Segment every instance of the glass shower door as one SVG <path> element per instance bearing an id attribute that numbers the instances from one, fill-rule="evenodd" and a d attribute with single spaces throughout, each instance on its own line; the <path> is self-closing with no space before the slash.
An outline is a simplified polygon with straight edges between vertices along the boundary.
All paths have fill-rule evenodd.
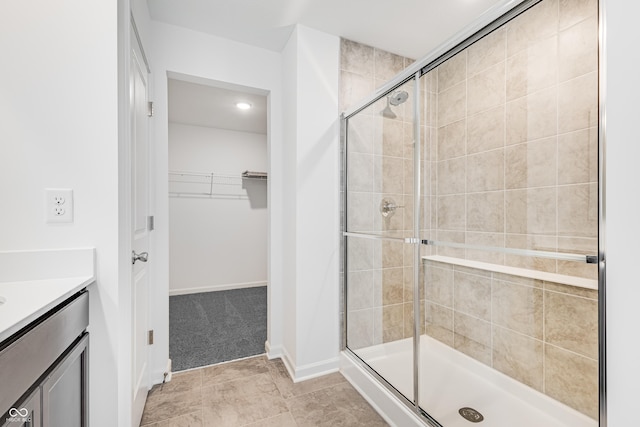
<path id="1" fill-rule="evenodd" d="M 410 80 L 346 120 L 346 217 L 345 232 L 346 346 L 401 397 L 413 403 L 415 397 L 414 372 L 414 308 L 415 290 L 414 275 L 415 251 L 419 250 L 414 218 L 415 197 L 414 192 L 414 166 L 420 151 L 415 149 L 415 94 L 414 81 Z"/>

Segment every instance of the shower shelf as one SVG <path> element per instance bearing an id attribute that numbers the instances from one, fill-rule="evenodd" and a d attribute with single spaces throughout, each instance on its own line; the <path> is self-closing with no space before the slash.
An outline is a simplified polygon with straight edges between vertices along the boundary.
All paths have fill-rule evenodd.
<path id="1" fill-rule="evenodd" d="M 422 256 L 423 261 L 429 261 L 472 268 L 486 271 L 511 275 L 521 277 L 563 284 L 576 287 L 595 290 L 598 290 L 598 281 L 594 279 L 590 279 L 547 272 L 543 271 L 520 268 L 477 261 L 438 255 Z"/>
<path id="2" fill-rule="evenodd" d="M 168 175 L 169 191 L 169 195 L 176 198 L 185 197 L 219 198 L 240 199 L 248 199 L 247 191 L 243 184 L 244 181 L 264 181 L 268 178 L 266 173 L 245 171 L 241 174 L 232 174 L 209 172 L 169 171 Z"/>

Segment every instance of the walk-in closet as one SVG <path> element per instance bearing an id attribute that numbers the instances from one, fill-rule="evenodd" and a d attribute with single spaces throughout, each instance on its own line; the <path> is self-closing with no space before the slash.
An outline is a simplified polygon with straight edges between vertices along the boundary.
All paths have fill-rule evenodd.
<path id="1" fill-rule="evenodd" d="M 174 372 L 264 353 L 267 330 L 267 229 L 268 211 L 267 188 L 267 97 L 248 88 L 226 87 L 216 83 L 169 79 L 168 177 L 169 199 L 169 272 L 170 282 L 169 303 L 170 355 Z"/>

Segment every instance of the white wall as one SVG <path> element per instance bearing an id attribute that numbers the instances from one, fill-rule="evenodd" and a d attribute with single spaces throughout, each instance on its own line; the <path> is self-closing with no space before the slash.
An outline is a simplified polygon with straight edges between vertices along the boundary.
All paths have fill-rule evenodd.
<path id="1" fill-rule="evenodd" d="M 0 213 L 0 250 L 95 247 L 97 252 L 97 284 L 90 291 L 90 422 L 95 427 L 117 425 L 118 403 L 119 282 L 118 275 L 118 16 L 119 2 L 25 0 L 0 3 L 0 101 L 0 192 L 8 205 Z M 74 224 L 45 224 L 42 193 L 45 187 L 65 187 L 74 189 Z"/>
<path id="2" fill-rule="evenodd" d="M 238 185 L 214 185 L 213 192 L 240 194 L 250 197 L 244 199 L 229 197 L 189 197 L 187 193 L 181 197 L 169 197 L 170 257 L 170 295 L 267 284 L 267 182 L 256 180 L 234 180 Z M 169 169 L 175 171 L 205 172 L 238 175 L 246 170 L 267 171 L 267 135 L 173 123 L 169 123 Z M 195 192 L 209 191 L 208 184 L 169 183 L 170 191 Z"/>
<path id="3" fill-rule="evenodd" d="M 167 181 L 168 153 L 167 72 L 175 78 L 181 78 L 198 83 L 222 86 L 226 84 L 243 86 L 246 91 L 253 90 L 258 94 L 268 95 L 268 173 L 268 202 L 269 206 L 268 233 L 269 248 L 268 253 L 268 338 L 271 356 L 278 356 L 282 350 L 282 272 L 284 260 L 282 256 L 282 208 L 283 204 L 282 159 L 282 75 L 280 54 L 213 36 L 157 22 L 152 22 L 154 91 L 155 111 L 154 123 L 156 155 L 155 166 L 157 187 L 156 192 L 156 257 L 161 265 L 168 265 L 169 226 L 168 221 L 169 206 Z M 154 285 L 156 290 L 153 300 L 152 322 L 156 331 L 156 342 L 152 364 L 153 379 L 160 382 L 168 356 L 168 307 L 169 275 L 167 267 L 159 270 L 158 279 Z"/>
<path id="4" fill-rule="evenodd" d="M 606 178 L 606 231 L 607 281 L 606 287 L 607 309 L 607 382 L 609 427 L 623 427 L 639 425 L 634 411 L 640 398 L 640 346 L 637 329 L 640 324 L 640 277 L 638 273 L 640 230 L 640 192 L 637 187 L 640 182 L 640 138 L 638 130 L 638 101 L 640 97 L 640 82 L 637 75 L 640 64 L 640 51 L 637 44 L 640 39 L 640 27 L 637 21 L 640 14 L 640 4 L 623 0 L 603 0 L 606 10 Z"/>
<path id="5" fill-rule="evenodd" d="M 156 256 L 168 261 L 168 254 L 162 253 L 163 241 L 168 243 L 168 202 L 165 176 L 168 164 L 167 73 L 172 77 L 204 84 L 225 85 L 239 85 L 268 93 L 269 111 L 269 251 L 268 338 L 269 356 L 276 357 L 288 352 L 292 373 L 298 379 L 338 368 L 339 330 L 338 307 L 339 151 L 338 92 L 339 38 L 301 27 L 295 31 L 293 55 L 276 53 L 170 25 L 153 22 L 153 54 L 155 87 L 157 167 L 157 234 L 159 246 Z M 157 284 L 155 325 L 168 316 L 165 308 L 168 291 L 168 272 Z M 162 343 L 156 348 L 164 350 L 167 332 L 162 324 Z M 159 369 L 161 356 L 156 361 Z"/>
<path id="6" fill-rule="evenodd" d="M 338 368 L 339 336 L 339 187 L 339 118 L 338 102 L 339 38 L 302 26 L 297 25 L 283 53 L 285 102 L 285 142 L 285 204 L 285 244 L 287 260 L 284 277 L 285 313 L 285 362 L 296 380 L 312 377 Z"/>

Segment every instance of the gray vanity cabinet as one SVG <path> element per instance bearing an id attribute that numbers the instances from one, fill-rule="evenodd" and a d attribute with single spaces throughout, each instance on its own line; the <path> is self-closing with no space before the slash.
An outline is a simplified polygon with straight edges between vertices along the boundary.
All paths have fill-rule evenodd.
<path id="1" fill-rule="evenodd" d="M 0 419 L 0 427 L 88 427 L 88 352 L 89 334 L 86 330 L 88 323 L 88 293 L 84 291 L 64 302 L 15 336 L 0 344 L 0 416 L 4 411 L 4 417 Z"/>

